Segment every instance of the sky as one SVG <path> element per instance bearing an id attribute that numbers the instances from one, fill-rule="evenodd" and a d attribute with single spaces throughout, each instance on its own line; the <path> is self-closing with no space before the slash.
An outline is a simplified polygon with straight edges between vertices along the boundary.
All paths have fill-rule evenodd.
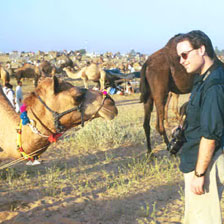
<path id="1" fill-rule="evenodd" d="M 224 8 L 224 0 L 122 0 L 0 0 L 0 52 L 21 51 L 46 51 L 57 50 L 55 51 L 85 49 L 89 52 L 102 53 L 109 51 L 114 52 L 128 53 L 132 50 L 146 54 L 150 54 L 162 48 L 168 41 L 172 37 L 178 33 L 184 33 L 194 30 L 201 30 L 207 34 L 211 39 L 214 47 L 218 47 L 220 50 L 224 49 L 224 16 L 223 12 Z"/>

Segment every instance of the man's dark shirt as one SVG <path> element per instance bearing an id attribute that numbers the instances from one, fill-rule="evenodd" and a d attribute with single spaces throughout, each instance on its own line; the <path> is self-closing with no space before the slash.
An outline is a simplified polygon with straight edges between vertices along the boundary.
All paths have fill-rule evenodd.
<path id="1" fill-rule="evenodd" d="M 220 143 L 224 128 L 224 68 L 219 64 L 216 61 L 208 70 L 204 75 L 198 76 L 195 77 L 194 84 L 190 98 L 187 108 L 187 115 L 186 119 L 187 125 L 184 133 L 185 135 L 186 141 L 183 146 L 180 155 L 181 161 L 180 166 L 180 170 L 185 173 L 190 172 L 194 170 L 196 165 L 201 137 L 205 137 L 207 139 L 212 139 L 216 140 L 217 148 L 216 146 L 215 153 L 220 147 L 221 143 Z M 214 78 L 216 80 L 220 80 L 220 84 L 213 85 L 207 88 Z M 207 91 L 203 92 L 203 89 Z"/>

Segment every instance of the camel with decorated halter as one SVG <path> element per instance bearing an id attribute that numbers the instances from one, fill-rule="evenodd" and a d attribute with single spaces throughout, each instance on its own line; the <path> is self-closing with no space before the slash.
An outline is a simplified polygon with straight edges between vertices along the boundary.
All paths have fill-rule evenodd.
<path id="1" fill-rule="evenodd" d="M 69 83 L 61 80 L 60 80 L 54 76 L 51 78 L 47 77 L 40 81 L 36 89 L 25 98 L 23 102 L 24 103 L 22 120 L 23 126 L 21 123 L 20 116 L 16 113 L 3 93 L 2 88 L 0 88 L 0 114 L 1 118 L 0 141 L 0 148 L 3 150 L 0 153 L 0 159 L 9 158 L 20 158 L 24 151 L 28 155 L 39 155 L 47 149 L 51 142 L 59 133 L 63 133 L 67 130 L 80 124 L 82 124 L 86 121 L 99 117 L 109 120 L 113 119 L 118 113 L 115 103 L 111 97 L 99 91 L 89 90 L 76 87 Z M 26 124 L 26 123 L 27 119 L 31 122 Z M 18 123 L 21 126 L 18 131 Z M 18 144 L 18 138 L 22 141 Z"/>

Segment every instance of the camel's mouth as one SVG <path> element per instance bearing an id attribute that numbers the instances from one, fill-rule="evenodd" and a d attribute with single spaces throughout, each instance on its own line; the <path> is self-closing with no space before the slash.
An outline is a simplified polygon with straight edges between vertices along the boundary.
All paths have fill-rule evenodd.
<path id="1" fill-rule="evenodd" d="M 111 120 L 115 118 L 116 115 L 117 117 L 118 112 L 117 108 L 115 104 L 115 102 L 107 93 L 105 97 L 104 95 L 104 100 L 103 100 L 101 105 L 99 109 L 97 114 L 101 117 L 107 120 Z"/>
<path id="2" fill-rule="evenodd" d="M 105 106 L 101 108 L 100 112 L 99 110 L 99 115 L 106 120 L 111 120 L 115 118 L 117 116 L 118 112 L 117 108 L 114 104 L 113 108 L 112 106 L 108 107 Z"/>

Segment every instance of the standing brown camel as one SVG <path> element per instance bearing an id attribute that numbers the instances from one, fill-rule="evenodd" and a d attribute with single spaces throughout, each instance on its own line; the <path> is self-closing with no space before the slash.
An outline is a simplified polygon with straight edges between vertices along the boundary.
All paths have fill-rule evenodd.
<path id="1" fill-rule="evenodd" d="M 93 63 L 88 66 L 84 67 L 79 71 L 77 72 L 73 72 L 68 68 L 63 68 L 63 69 L 69 77 L 75 79 L 79 79 L 79 78 L 83 79 L 84 84 L 85 88 L 88 88 L 88 80 L 89 80 L 100 83 L 100 89 L 104 89 L 105 85 L 106 75 L 106 73 L 100 66 Z"/>
<path id="2" fill-rule="evenodd" d="M 50 144 L 50 139 L 53 140 L 57 133 L 61 133 L 86 121 L 99 117 L 110 120 L 116 116 L 118 112 L 114 102 L 111 97 L 107 95 L 103 95 L 100 91 L 88 90 L 76 87 L 67 82 L 61 81 L 55 77 L 51 78 L 48 77 L 40 81 L 37 88 L 24 99 L 24 103 L 26 106 L 26 110 L 28 118 L 33 121 L 33 130 L 28 124 L 22 125 L 21 132 L 21 147 L 27 154 L 32 153 L 38 155 L 45 151 Z M 18 140 L 17 128 L 20 121 L 20 117 L 12 108 L 0 88 L 0 115 L 1 119 L 0 140 L 0 148 L 3 150 L 0 154 L 0 159 L 8 158 L 20 158 L 22 153 L 17 150 Z"/>
<path id="3" fill-rule="evenodd" d="M 38 81 L 41 76 L 41 72 L 39 68 L 38 67 L 38 66 L 31 64 L 24 64 L 23 66 L 15 70 L 16 74 L 15 72 L 15 76 L 18 82 L 20 80 L 23 78 L 34 78 L 34 84 L 36 88 Z"/>
<path id="4" fill-rule="evenodd" d="M 151 152 L 150 131 L 150 123 L 151 113 L 153 109 L 153 103 L 155 102 L 156 109 L 157 115 L 157 121 L 156 128 L 158 132 L 162 135 L 165 142 L 167 144 L 169 143 L 164 126 L 164 109 L 166 102 L 167 97 L 169 92 L 173 92 L 177 94 L 181 94 L 190 93 L 193 83 L 194 76 L 186 73 L 184 67 L 180 64 L 178 60 L 178 56 L 176 52 L 176 44 L 175 40 L 179 34 L 170 39 L 164 48 L 159 50 L 150 56 L 144 64 L 141 71 L 140 92 L 141 90 L 141 100 L 144 104 L 144 110 L 145 114 L 143 127 L 144 127 L 147 142 L 148 152 L 149 153 Z"/>

